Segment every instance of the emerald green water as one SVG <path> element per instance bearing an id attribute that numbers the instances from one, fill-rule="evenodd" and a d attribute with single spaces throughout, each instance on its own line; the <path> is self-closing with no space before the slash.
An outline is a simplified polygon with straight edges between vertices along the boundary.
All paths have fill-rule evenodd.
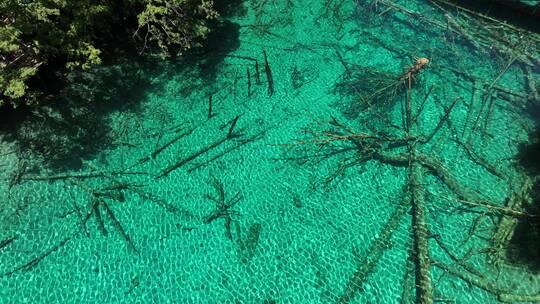
<path id="1" fill-rule="evenodd" d="M 189 56 L 174 64 L 158 60 L 146 65 L 137 60 L 115 63 L 136 69 L 139 76 L 115 81 L 106 80 L 115 74 L 95 74 L 103 80 L 80 81 L 124 100 L 101 100 L 96 102 L 116 104 L 90 127 L 104 132 L 83 145 L 98 145 L 85 155 L 67 153 L 52 166 L 38 153 L 15 153 L 18 143 L 3 135 L 1 169 L 0 241 L 15 238 L 0 250 L 0 303 L 409 303 L 416 302 L 413 219 L 408 193 L 409 165 L 400 161 L 394 163 L 372 156 L 364 162 L 353 163 L 362 156 L 354 142 L 334 138 L 323 146 L 326 131 L 339 132 L 331 117 L 358 133 L 384 138 L 426 137 L 435 129 L 439 129 L 427 143 L 417 142 L 416 151 L 437 161 L 448 175 L 446 179 L 423 164 L 419 181 L 425 203 L 432 297 L 437 301 L 460 303 L 498 303 L 506 294 L 533 295 L 540 293 L 540 276 L 527 266 L 489 252 L 502 215 L 491 209 L 461 202 L 475 202 L 503 208 L 531 182 L 517 164 L 518 145 L 526 143 L 535 123 L 525 110 L 531 105 L 529 77 L 539 79 L 538 41 L 532 39 L 513 42 L 516 48 L 530 55 L 529 63 L 480 47 L 456 33 L 403 13 L 385 1 L 255 1 L 240 4 L 237 15 L 227 17 L 233 25 L 220 34 L 222 39 L 207 55 Z M 400 91 L 391 103 L 368 109 L 358 106 L 360 98 L 381 86 L 365 76 L 374 71 L 398 77 L 422 56 L 431 62 L 420 71 L 411 85 L 412 113 L 420 113 L 408 136 L 405 129 L 407 90 Z M 453 8 L 445 12 L 428 1 L 395 1 L 397 5 L 445 23 L 445 13 L 460 17 Z M 477 275 L 501 292 L 496 294 L 467 281 L 443 267 Z M 408 155 L 407 144 L 385 150 L 395 157 Z M 273 80 L 273 94 L 269 90 L 263 55 L 265 51 Z M 338 84 L 351 79 L 346 75 L 359 75 L 361 82 L 341 89 Z M 448 117 L 439 127 L 438 123 L 455 99 L 459 98 Z M 449 187 L 449 179 L 455 180 L 464 197 Z M 216 214 L 222 203 L 232 204 L 223 214 Z M 212 118 L 208 118 L 208 95 L 212 95 Z M 239 115 L 231 136 L 227 137 L 233 119 Z M 255 60 L 260 74 L 260 85 L 256 81 Z M 28 169 L 18 177 L 21 162 Z M 62 153 L 57 146 L 48 154 Z M 88 98 L 107 99 L 99 94 Z"/>

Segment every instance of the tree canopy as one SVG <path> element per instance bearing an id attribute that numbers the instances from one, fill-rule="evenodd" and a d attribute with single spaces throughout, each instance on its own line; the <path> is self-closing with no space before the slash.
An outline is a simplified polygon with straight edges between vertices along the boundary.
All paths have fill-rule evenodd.
<path id="1" fill-rule="evenodd" d="M 149 49 L 157 50 L 161 56 L 174 56 L 200 44 L 209 32 L 209 22 L 218 16 L 212 0 L 123 0 L 119 1 L 71 0 L 2 0 L 0 4 L 0 107 L 8 105 L 15 107 L 22 105 L 35 105 L 48 93 L 44 79 L 63 78 L 68 71 L 75 69 L 87 69 L 101 63 L 104 52 L 117 49 L 119 45 L 137 48 L 140 54 Z"/>

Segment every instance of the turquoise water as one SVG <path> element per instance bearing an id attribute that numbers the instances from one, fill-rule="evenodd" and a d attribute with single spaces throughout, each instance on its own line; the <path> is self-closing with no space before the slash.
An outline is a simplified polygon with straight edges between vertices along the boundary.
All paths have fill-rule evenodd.
<path id="1" fill-rule="evenodd" d="M 525 144 L 536 123 L 526 110 L 535 100 L 535 79 L 540 75 L 539 34 L 517 33 L 512 28 L 435 1 L 380 1 L 253 1 L 240 4 L 208 54 L 187 56 L 175 63 L 165 61 L 119 60 L 82 78 L 68 90 L 90 87 L 96 94 L 83 96 L 107 110 L 71 114 L 90 120 L 82 129 L 95 135 L 79 138 L 80 129 L 54 135 L 41 125 L 27 126 L 28 138 L 40 137 L 40 145 L 3 134 L 0 240 L 6 240 L 0 250 L 0 303 L 403 303 L 439 301 L 458 303 L 494 303 L 513 300 L 510 295 L 539 295 L 540 276 L 526 264 L 513 262 L 506 251 L 517 218 L 524 212 L 532 182 L 516 161 L 519 145 Z M 420 58 L 429 58 L 429 63 L 407 74 Z M 491 46 L 492 41 L 504 41 L 504 47 Z M 51 109 L 52 118 L 66 114 Z M 478 29 L 491 29 L 490 36 Z M 430 267 L 421 270 L 422 260 Z"/>

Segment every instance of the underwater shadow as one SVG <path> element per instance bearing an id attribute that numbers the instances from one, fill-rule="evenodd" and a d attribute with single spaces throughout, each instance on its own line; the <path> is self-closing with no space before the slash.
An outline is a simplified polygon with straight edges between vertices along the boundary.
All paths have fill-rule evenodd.
<path id="1" fill-rule="evenodd" d="M 526 5 L 520 5 L 520 1 L 496 0 L 480 0 L 476 1 L 460 0 L 453 0 L 454 2 L 463 7 L 480 13 L 493 18 L 501 20 L 519 27 L 521 27 L 534 32 L 540 33 L 540 23 L 537 21 L 540 16 L 540 10 L 525 6 Z"/>
<path id="2" fill-rule="evenodd" d="M 212 20 L 209 25 L 211 30 L 201 47 L 191 49 L 182 55 L 170 57 L 167 61 L 168 66 L 166 70 L 161 71 L 164 76 L 169 78 L 173 78 L 186 71 L 190 76 L 201 80 L 201 83 L 193 83 L 186 87 L 179 90 L 178 95 L 182 97 L 188 97 L 192 92 L 201 91 L 212 91 L 216 84 L 218 76 L 222 70 L 224 59 L 231 53 L 238 49 L 240 45 L 240 25 L 231 21 L 224 19 Z"/>
<path id="3" fill-rule="evenodd" d="M 227 55 L 239 48 L 240 44 L 239 35 L 240 37 L 240 25 L 227 20 L 223 20 L 218 22 L 213 23 L 211 31 L 206 40 L 204 47 L 199 49 L 194 50 L 186 55 L 179 63 L 183 65 L 188 64 L 196 66 L 199 70 L 199 75 L 204 82 L 211 84 L 215 82 L 220 70 L 220 65 L 224 60 Z"/>
<path id="4" fill-rule="evenodd" d="M 240 25 L 227 19 L 233 17 L 243 16 L 248 13 L 243 0 L 234 0 L 228 1 L 224 0 L 214 1 L 214 8 L 218 13 L 220 17 L 218 19 L 209 21 L 208 25 L 210 30 L 208 35 L 200 48 L 195 48 L 182 55 L 181 57 L 173 58 L 173 63 L 177 68 L 170 71 L 171 75 L 178 72 L 179 68 L 198 69 L 198 75 L 208 87 L 215 83 L 221 64 L 228 55 L 236 50 L 240 47 Z"/>
<path id="5" fill-rule="evenodd" d="M 151 86 L 149 77 L 142 77 L 140 70 L 151 71 L 152 63 L 126 58 L 114 62 L 104 64 L 89 71 L 71 73 L 68 77 L 67 85 L 53 98 L 39 107 L 21 106 L 15 109 L 5 107 L 0 112 L 0 131 L 4 136 L 4 141 L 16 143 L 20 158 L 24 159 L 29 172 L 39 172 L 41 168 L 45 167 L 54 171 L 77 170 L 81 168 L 83 160 L 92 158 L 104 149 L 110 147 L 112 140 L 110 134 L 111 128 L 107 115 L 116 110 L 136 112 L 141 111 L 140 102 L 145 93 Z"/>
<path id="6" fill-rule="evenodd" d="M 510 242 L 509 255 L 511 261 L 517 264 L 527 266 L 532 271 L 536 273 L 540 272 L 540 183 L 538 180 L 534 185 L 531 194 L 532 203 L 526 206 L 524 211 L 531 216 L 520 218 L 514 232 Z"/>
<path id="7" fill-rule="evenodd" d="M 509 253 L 510 260 L 516 263 L 525 265 L 535 272 L 540 272 L 540 104 L 536 103 L 528 107 L 527 112 L 536 120 L 539 125 L 536 129 L 530 136 L 529 143 L 520 146 L 517 158 L 521 167 L 535 182 L 530 192 L 531 202 L 525 208 L 525 212 L 533 216 L 520 218 L 516 227 L 510 244 Z"/>
<path id="8" fill-rule="evenodd" d="M 247 9 L 244 4 L 244 0 L 214 0 L 214 9 L 218 12 L 221 17 L 242 17 L 247 15 Z"/>
<path id="9" fill-rule="evenodd" d="M 16 109 L 6 107 L 0 108 L 0 131 L 4 136 L 4 141 L 16 143 L 20 157 L 27 160 L 28 172 L 39 172 L 43 165 L 54 171 L 77 170 L 81 168 L 84 160 L 92 159 L 99 153 L 113 145 L 112 130 L 109 120 L 109 114 L 115 111 L 138 113 L 142 112 L 141 101 L 148 92 L 159 89 L 161 85 L 151 82 L 154 75 L 178 74 L 186 70 L 195 69 L 206 86 L 214 84 L 224 58 L 239 47 L 240 26 L 224 18 L 243 15 L 247 13 L 242 0 L 224 1 L 215 1 L 215 7 L 221 17 L 209 23 L 211 31 L 202 47 L 193 49 L 181 57 L 168 59 L 160 62 L 133 54 L 124 54 L 88 71 L 71 72 L 65 84 L 55 78 L 54 74 L 45 85 L 58 87 L 57 93 L 50 95 L 55 96 L 38 108 L 22 106 Z M 35 163 L 31 164 L 34 159 L 42 160 Z"/>

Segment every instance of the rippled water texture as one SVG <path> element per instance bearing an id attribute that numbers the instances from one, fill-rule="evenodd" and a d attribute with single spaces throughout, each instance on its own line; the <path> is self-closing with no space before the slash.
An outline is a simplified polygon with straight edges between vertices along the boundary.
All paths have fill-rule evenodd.
<path id="1" fill-rule="evenodd" d="M 452 303 L 493 303 L 517 300 L 539 300 L 538 248 L 522 235 L 534 218 L 527 216 L 534 181 L 522 165 L 531 133 L 535 128 L 534 110 L 540 83 L 540 36 L 438 1 L 294 1 L 231 1 L 228 15 L 211 37 L 207 52 L 187 55 L 174 63 L 162 60 L 120 59 L 80 76 L 63 94 L 64 103 L 85 104 L 77 111 L 64 112 L 51 107 L 46 117 L 2 137 L 0 200 L 0 303 L 429 303 L 437 300 Z"/>

